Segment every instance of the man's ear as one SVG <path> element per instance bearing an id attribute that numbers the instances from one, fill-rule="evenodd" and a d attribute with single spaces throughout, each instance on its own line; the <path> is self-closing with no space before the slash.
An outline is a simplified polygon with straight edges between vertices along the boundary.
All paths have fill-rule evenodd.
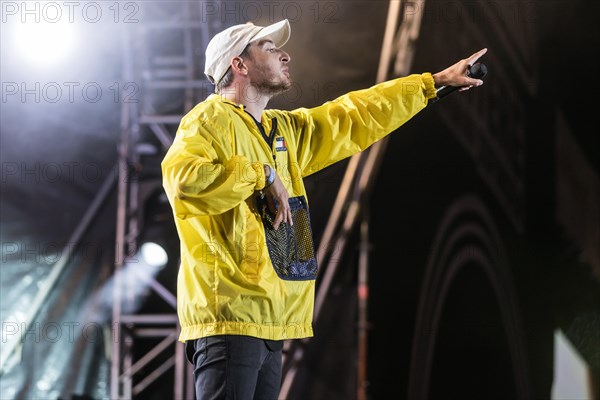
<path id="1" fill-rule="evenodd" d="M 232 70 L 242 75 L 246 75 L 247 73 L 247 67 L 244 62 L 244 60 L 240 57 L 234 57 L 231 62 L 231 66 Z"/>

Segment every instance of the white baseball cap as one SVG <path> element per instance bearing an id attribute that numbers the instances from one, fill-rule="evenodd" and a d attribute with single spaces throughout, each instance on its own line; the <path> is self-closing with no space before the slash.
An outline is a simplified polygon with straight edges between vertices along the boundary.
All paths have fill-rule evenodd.
<path id="1" fill-rule="evenodd" d="M 289 40 L 291 32 L 289 21 L 285 19 L 281 21 L 265 27 L 259 26 L 249 23 L 232 26 L 217 34 L 212 38 L 207 47 L 205 54 L 205 73 L 209 80 L 215 85 L 219 83 L 226 73 L 229 68 L 232 59 L 240 55 L 249 43 L 266 37 L 270 37 L 276 47 L 281 47 Z"/>

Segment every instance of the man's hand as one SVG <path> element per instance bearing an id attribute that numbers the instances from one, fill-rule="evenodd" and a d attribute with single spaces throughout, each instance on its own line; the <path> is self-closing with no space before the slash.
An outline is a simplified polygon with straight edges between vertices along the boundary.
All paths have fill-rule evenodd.
<path id="1" fill-rule="evenodd" d="M 273 183 L 262 191 L 266 196 L 269 209 L 274 213 L 276 212 L 276 216 L 273 223 L 273 227 L 276 231 L 279 227 L 280 223 L 288 223 L 293 226 L 292 215 L 288 200 L 289 199 L 289 195 L 279 176 L 277 174 Z M 277 210 L 275 208 L 275 199 L 279 206 Z"/>
<path id="2" fill-rule="evenodd" d="M 481 80 L 468 77 L 467 72 L 468 68 L 474 64 L 482 56 L 487 52 L 487 48 L 484 48 L 465 59 L 461 60 L 455 64 L 433 75 L 436 87 L 449 86 L 460 87 L 459 91 L 465 91 L 474 86 L 481 86 L 484 82 Z"/>

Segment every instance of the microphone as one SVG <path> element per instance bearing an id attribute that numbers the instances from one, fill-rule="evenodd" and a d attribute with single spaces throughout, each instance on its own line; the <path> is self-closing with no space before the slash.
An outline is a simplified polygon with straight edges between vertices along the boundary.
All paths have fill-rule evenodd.
<path id="1" fill-rule="evenodd" d="M 467 72 L 467 76 L 473 78 L 477 79 L 481 79 L 486 76 L 487 72 L 487 66 L 482 63 L 476 63 L 473 65 L 468 67 Z M 461 87 L 453 86 L 443 86 L 438 88 L 436 92 L 437 97 L 429 100 L 431 102 L 435 102 L 446 96 L 451 93 L 459 89 Z"/>

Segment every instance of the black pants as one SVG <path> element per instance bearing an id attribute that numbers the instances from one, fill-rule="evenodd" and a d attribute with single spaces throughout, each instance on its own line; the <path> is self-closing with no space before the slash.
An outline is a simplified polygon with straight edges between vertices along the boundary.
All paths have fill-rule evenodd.
<path id="1" fill-rule="evenodd" d="M 283 341 L 274 341 L 239 335 L 220 335 L 202 338 L 186 342 L 186 354 L 188 359 L 194 366 L 194 372 L 196 395 L 197 400 L 234 400 L 254 399 L 259 400 L 275 400 L 279 394 L 281 379 Z"/>

